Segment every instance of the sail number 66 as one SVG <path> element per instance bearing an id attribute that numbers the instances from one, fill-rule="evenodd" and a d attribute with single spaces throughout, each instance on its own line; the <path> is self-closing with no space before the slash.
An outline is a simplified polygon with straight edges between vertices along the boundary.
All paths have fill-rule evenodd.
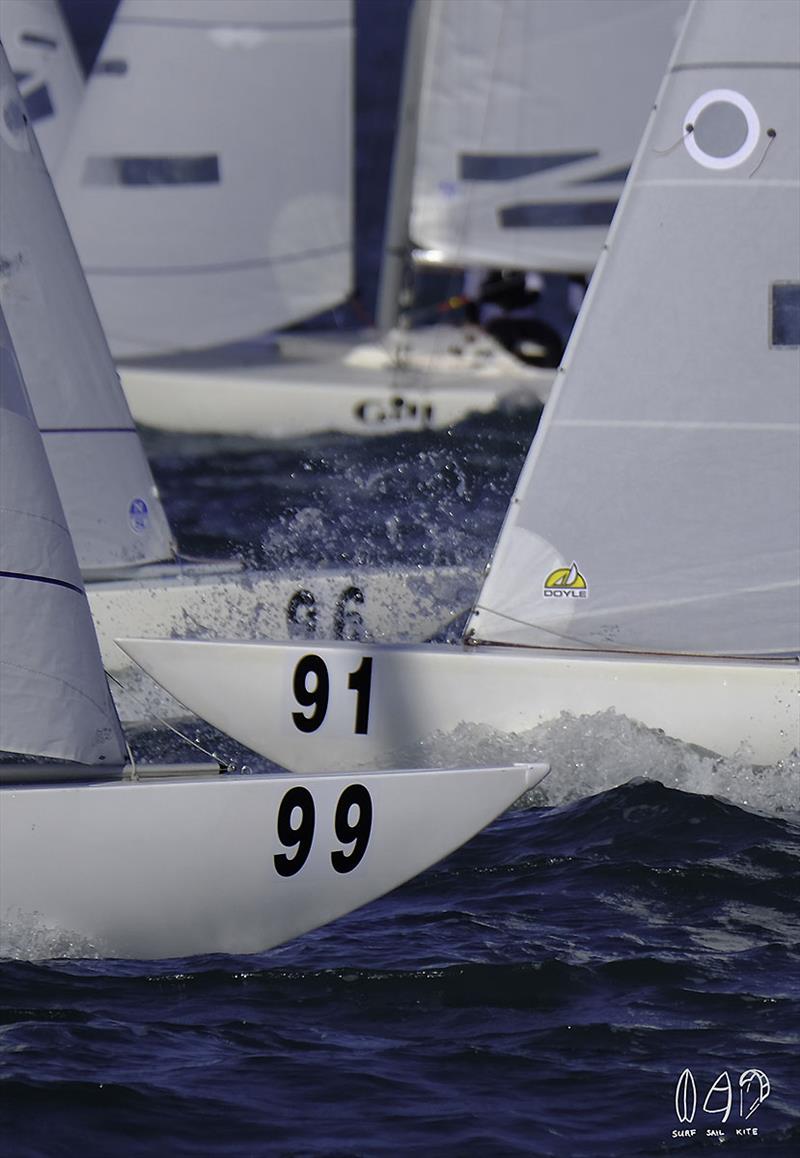
<path id="1" fill-rule="evenodd" d="M 324 660 L 317 654 L 309 654 L 302 657 L 296 665 L 293 678 L 293 693 L 296 701 L 302 708 L 311 709 L 310 715 L 301 710 L 292 712 L 292 718 L 297 729 L 304 733 L 312 733 L 322 725 L 327 713 L 330 695 L 330 677 Z M 359 667 L 348 675 L 348 688 L 356 693 L 353 734 L 366 735 L 368 731 L 371 687 L 372 657 L 364 657 Z"/>

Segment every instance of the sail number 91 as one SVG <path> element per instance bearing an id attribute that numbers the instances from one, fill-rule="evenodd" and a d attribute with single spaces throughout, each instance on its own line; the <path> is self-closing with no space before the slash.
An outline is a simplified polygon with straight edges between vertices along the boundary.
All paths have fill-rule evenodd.
<path id="1" fill-rule="evenodd" d="M 299 785 L 290 789 L 284 796 L 279 807 L 277 819 L 277 836 L 286 849 L 296 849 L 293 855 L 279 853 L 274 856 L 275 869 L 280 876 L 289 877 L 299 872 L 306 862 L 311 851 L 316 821 L 314 800 L 308 788 Z M 343 845 L 353 845 L 351 850 L 335 849 L 330 852 L 331 865 L 336 872 L 344 874 L 353 870 L 361 861 L 366 851 L 372 827 L 372 800 L 366 787 L 361 784 L 350 784 L 342 793 L 336 805 L 334 827 L 336 838 Z"/>
<path id="2" fill-rule="evenodd" d="M 324 660 L 317 654 L 308 654 L 301 658 L 295 668 L 293 680 L 293 693 L 296 701 L 303 709 L 312 709 L 309 714 L 302 710 L 292 712 L 292 718 L 297 729 L 309 735 L 321 726 L 327 714 L 330 695 L 330 677 Z M 354 734 L 366 735 L 368 731 L 370 704 L 372 668 L 372 657 L 364 657 L 359 667 L 348 675 L 348 688 L 356 693 L 354 720 Z"/>

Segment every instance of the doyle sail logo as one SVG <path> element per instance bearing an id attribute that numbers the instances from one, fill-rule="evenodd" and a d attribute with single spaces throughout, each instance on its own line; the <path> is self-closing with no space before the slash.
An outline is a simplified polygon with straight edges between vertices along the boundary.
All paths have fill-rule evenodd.
<path id="1" fill-rule="evenodd" d="M 543 596 L 551 598 L 588 598 L 588 586 L 585 578 L 579 570 L 577 563 L 573 561 L 570 567 L 563 567 L 553 570 L 544 581 Z"/>

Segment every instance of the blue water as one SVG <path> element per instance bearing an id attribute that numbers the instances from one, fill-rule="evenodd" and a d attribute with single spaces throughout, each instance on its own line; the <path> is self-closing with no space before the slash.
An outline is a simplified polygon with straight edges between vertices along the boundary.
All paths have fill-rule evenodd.
<path id="1" fill-rule="evenodd" d="M 705 1151 L 770 1157 L 800 1153 L 800 760 L 762 770 L 740 760 L 717 761 L 610 713 L 588 721 L 562 720 L 514 743 L 553 760 L 553 771 L 537 794 L 437 867 L 371 906 L 265 955 L 148 962 L 0 961 L 0 1152 L 10 1158 L 271 1156 L 476 1155 L 640 1156 Z M 169 437 L 147 438 L 169 516 L 185 552 L 237 555 L 256 566 L 472 562 L 478 572 L 488 556 L 537 421 L 533 413 L 507 413 L 462 424 L 443 434 L 405 434 L 368 441 L 326 436 L 299 444 L 226 444 L 197 439 L 188 449 Z M 393 67 L 384 39 L 408 5 L 363 0 L 379 31 L 358 50 L 383 76 Z M 477 763 L 498 740 L 466 727 L 448 755 Z M 676 1083 L 689 1069 L 698 1100 L 691 1124 L 676 1115 Z M 143 752 L 179 753 L 180 741 L 156 731 L 137 740 Z M 361 163 L 362 191 L 379 181 L 383 152 Z M 379 245 L 380 214 L 373 209 L 362 234 L 367 255 Z M 366 126 L 378 140 L 386 120 L 376 104 Z M 95 17 L 114 3 L 68 4 Z"/>
<path id="2" fill-rule="evenodd" d="M 776 1155 L 797 1153 L 800 1076 L 797 1041 L 800 994 L 797 885 L 800 860 L 799 820 L 765 816 L 719 801 L 638 780 L 569 806 L 513 811 L 447 861 L 381 902 L 274 952 L 252 958 L 205 958 L 170 964 L 78 963 L 5 964 L 0 971 L 2 1115 L 7 1154 L 20 1155 L 486 1155 L 663 1155 L 719 1143 L 700 1136 L 708 1128 L 725 1131 L 724 1153 Z M 695 1138 L 675 1139 L 674 1084 L 688 1066 L 699 1095 Z M 754 1067 L 767 1075 L 772 1091 L 746 1123 L 740 1116 L 738 1075 Z M 730 1120 L 701 1109 L 707 1089 L 726 1071 L 734 1088 Z M 726 1098 L 717 1093 L 707 1105 L 719 1112 Z M 736 1136 L 747 1125 L 759 1135 Z"/>
<path id="3" fill-rule="evenodd" d="M 727 1154 L 789 1155 L 800 1140 L 800 760 L 767 770 L 710 757 L 609 713 L 585 722 L 565 719 L 513 742 L 513 757 L 547 755 L 554 769 L 535 796 L 436 868 L 371 906 L 268 954 L 164 962 L 52 961 L 0 963 L 0 1134 L 10 1156 L 265 1155 L 651 1155 L 720 1145 L 705 1129 L 723 1129 Z M 185 549 L 249 555 L 264 567 L 291 560 L 388 562 L 399 556 L 480 564 L 497 532 L 536 417 L 521 413 L 468 422 L 444 434 L 406 434 L 366 442 L 334 435 L 305 443 L 226 446 L 199 439 L 187 456 L 169 436 L 147 440 L 169 514 Z M 494 760 L 496 739 L 467 727 L 447 755 L 470 763 Z M 688 1067 L 698 1095 L 691 1127 L 675 1116 L 675 1083 Z M 138 739 L 140 754 L 181 755 L 179 741 L 157 730 Z M 766 1076 L 770 1095 L 745 1119 L 755 1095 L 752 1083 L 740 1103 L 739 1076 L 754 1069 Z M 720 1123 L 727 1100 L 724 1073 L 732 1084 L 728 1121 Z M 229 755 L 232 744 L 196 733 Z M 673 1137 L 674 1130 L 695 1128 L 695 1137 Z"/>

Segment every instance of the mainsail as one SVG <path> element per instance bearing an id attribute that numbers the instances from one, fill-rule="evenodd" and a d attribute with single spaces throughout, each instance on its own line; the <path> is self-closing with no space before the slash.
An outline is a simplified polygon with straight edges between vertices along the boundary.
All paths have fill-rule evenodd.
<path id="1" fill-rule="evenodd" d="M 125 399 L 50 179 L 28 121 L 5 56 L 0 49 L 0 165 L 3 181 L 0 203 L 0 298 L 84 576 L 102 574 L 135 564 L 162 560 L 172 556 L 171 536 L 155 485 Z"/>
<path id="2" fill-rule="evenodd" d="M 779 0 L 708 0 L 694 6 L 671 63 L 541 425 L 517 488 L 469 629 L 470 638 L 530 646 L 736 656 L 774 656 L 800 653 L 800 80 L 800 5 Z M 574 580 L 558 583 L 574 567 Z"/>
<path id="3" fill-rule="evenodd" d="M 584 273 L 593 270 L 687 6 L 682 0 L 470 0 L 467 19 L 462 0 L 431 0 L 419 108 L 419 123 L 409 233 L 421 259 L 459 266 L 477 265 Z"/>
<path id="4" fill-rule="evenodd" d="M 96 637 L 75 554 L 43 446 L 26 393 L 3 313 L 0 309 L 0 579 L 0 750 L 91 763 L 123 764 L 124 743 L 103 672 Z"/>
<path id="5" fill-rule="evenodd" d="M 51 172 L 55 173 L 78 111 L 84 88 L 83 74 L 57 0 L 3 0 L 0 4 L 0 38 L 12 67 L 43 155 Z"/>
<path id="6" fill-rule="evenodd" d="M 352 0 L 122 0 L 94 70 L 56 185 L 114 357 L 127 357 L 203 348 L 274 330 L 313 315 L 346 299 L 352 284 Z"/>

